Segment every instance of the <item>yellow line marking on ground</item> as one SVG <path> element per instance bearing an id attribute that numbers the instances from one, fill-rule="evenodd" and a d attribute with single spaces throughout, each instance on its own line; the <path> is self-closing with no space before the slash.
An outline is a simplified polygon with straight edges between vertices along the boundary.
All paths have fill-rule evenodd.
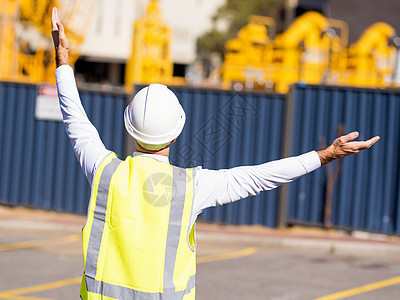
<path id="1" fill-rule="evenodd" d="M 0 299 L 13 300 L 52 300 L 54 299 L 46 298 L 42 298 L 22 296 L 13 296 L 4 298 L 3 297 Z"/>
<path id="2" fill-rule="evenodd" d="M 68 236 L 59 238 L 46 239 L 29 241 L 21 242 L 6 244 L 0 244 L 0 251 L 4 251 L 20 249 L 38 247 L 47 245 L 51 245 L 65 243 L 80 241 L 82 235 L 76 234 Z"/>
<path id="3" fill-rule="evenodd" d="M 73 278 L 65 280 L 58 281 L 50 283 L 33 286 L 17 289 L 1 292 L 0 293 L 0 298 L 13 299 L 17 299 L 14 297 L 16 297 L 22 294 L 25 294 L 47 290 L 63 287 L 74 284 L 80 283 L 81 281 L 81 277 L 75 277 L 77 278 Z M 44 300 L 46 298 L 25 298 L 25 300 L 43 299 Z M 23 300 L 22 296 L 20 299 Z"/>
<path id="4" fill-rule="evenodd" d="M 351 296 L 360 294 L 379 289 L 393 285 L 398 284 L 400 284 L 400 276 L 396 277 L 377 282 L 370 284 L 343 291 L 315 299 L 316 300 L 330 300 L 343 299 Z"/>
<path id="5" fill-rule="evenodd" d="M 81 282 L 81 277 L 78 277 L 69 279 L 50 283 L 27 287 L 23 288 L 0 292 L 0 298 L 4 299 L 13 300 L 51 300 L 46 298 L 31 298 L 19 295 L 25 294 L 53 289 L 63 287 Z M 197 263 L 203 263 L 217 261 L 233 259 L 251 255 L 256 252 L 256 247 L 250 247 L 237 251 L 231 252 L 214 255 L 205 256 L 197 258 Z M 70 238 L 72 241 L 74 236 L 70 236 L 63 239 Z M 17 247 L 12 249 L 18 249 Z"/>
<path id="6" fill-rule="evenodd" d="M 250 247 L 242 250 L 237 251 L 233 252 L 225 253 L 214 255 L 206 256 L 197 258 L 197 263 L 203 263 L 217 261 L 226 260 L 243 257 L 246 256 L 253 254 L 257 251 L 255 247 Z"/>

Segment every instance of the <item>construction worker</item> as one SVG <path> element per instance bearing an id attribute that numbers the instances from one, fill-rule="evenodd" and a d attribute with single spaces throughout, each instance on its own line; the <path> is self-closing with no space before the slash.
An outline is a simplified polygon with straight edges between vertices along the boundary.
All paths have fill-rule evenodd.
<path id="1" fill-rule="evenodd" d="M 357 131 L 338 138 L 326 149 L 255 166 L 247 166 L 215 171 L 198 168 L 184 169 L 170 165 L 168 159 L 170 146 L 180 134 L 185 124 L 185 114 L 174 93 L 162 84 L 152 84 L 139 91 L 127 107 L 124 114 L 125 127 L 135 141 L 135 152 L 122 161 L 113 152 L 105 148 L 96 129 L 89 121 L 80 100 L 72 69 L 69 65 L 68 54 L 69 45 L 55 7 L 52 13 L 52 31 L 56 55 L 56 77 L 59 99 L 67 134 L 71 140 L 74 152 L 92 188 L 87 220 L 83 230 L 84 271 L 80 293 L 81 299 L 195 299 L 196 247 L 194 229 L 196 217 L 206 208 L 235 201 L 271 189 L 304 175 L 337 158 L 357 153 L 372 146 L 380 137 L 375 137 L 367 141 L 349 142 L 358 136 Z"/>

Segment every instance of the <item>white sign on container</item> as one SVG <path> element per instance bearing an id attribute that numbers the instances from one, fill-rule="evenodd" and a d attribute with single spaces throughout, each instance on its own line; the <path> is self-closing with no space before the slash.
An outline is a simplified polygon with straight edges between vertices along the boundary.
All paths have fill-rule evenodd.
<path id="1" fill-rule="evenodd" d="M 63 120 L 61 111 L 59 105 L 57 90 L 56 86 L 41 86 L 38 91 L 36 99 L 35 112 L 35 118 L 39 120 L 57 121 L 61 121 Z"/>

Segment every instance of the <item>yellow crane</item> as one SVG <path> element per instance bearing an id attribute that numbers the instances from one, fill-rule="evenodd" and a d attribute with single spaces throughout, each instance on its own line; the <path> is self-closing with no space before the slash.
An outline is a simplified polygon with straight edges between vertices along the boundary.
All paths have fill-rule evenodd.
<path id="1" fill-rule="evenodd" d="M 79 55 L 79 48 L 83 41 L 86 30 L 93 14 L 93 10 L 96 6 L 98 0 L 87 0 L 83 1 L 75 0 L 65 0 L 61 1 L 51 0 L 0 0 L 0 60 L 2 63 L 0 66 L 0 80 L 21 81 L 34 83 L 43 82 L 54 82 L 54 71 L 55 65 L 53 48 L 51 38 L 51 32 L 50 17 L 52 7 L 58 6 L 71 46 L 70 62 L 73 66 Z"/>

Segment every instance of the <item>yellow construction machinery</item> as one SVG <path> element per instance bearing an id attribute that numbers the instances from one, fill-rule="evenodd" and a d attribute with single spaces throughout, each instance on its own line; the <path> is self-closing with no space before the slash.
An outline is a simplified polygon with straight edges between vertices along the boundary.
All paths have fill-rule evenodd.
<path id="1" fill-rule="evenodd" d="M 272 89 L 280 93 L 288 92 L 290 85 L 294 83 L 344 85 L 363 87 L 383 87 L 400 85 L 400 40 L 391 26 L 385 23 L 377 23 L 367 28 L 359 40 L 347 50 L 348 36 L 348 27 L 346 23 L 340 20 L 328 19 L 316 12 L 307 12 L 297 18 L 289 28 L 273 40 L 268 30 L 274 25 L 273 20 L 265 17 L 251 17 L 248 24 L 241 29 L 236 38 L 230 40 L 225 44 L 226 52 L 223 64 L 220 68 L 222 87 L 226 89 L 233 88 L 244 89 Z"/>
<path id="2" fill-rule="evenodd" d="M 16 39 L 15 28 L 16 19 L 17 19 L 18 6 L 16 2 L 10 0 L 6 1 L 2 0 L 0 3 L 0 60 L 0 76 L 2 80 L 11 79 L 17 68 L 16 62 L 18 58 L 18 53 L 15 44 Z"/>
<path id="3" fill-rule="evenodd" d="M 268 17 L 254 16 L 249 16 L 249 23 L 238 32 L 237 37 L 226 42 L 225 45 L 226 52 L 224 62 L 221 69 L 222 81 L 222 87 L 228 89 L 234 86 L 239 89 L 243 88 L 250 89 L 264 88 L 266 86 L 271 85 L 273 80 L 272 59 L 272 41 L 275 30 L 275 23 L 274 19 Z"/>
<path id="4" fill-rule="evenodd" d="M 400 49 L 400 38 L 395 35 L 395 30 L 387 23 L 376 23 L 369 27 L 355 44 L 347 49 L 348 28 L 346 22 L 326 18 L 317 12 L 307 12 L 297 18 L 285 32 L 274 37 L 275 23 L 272 18 L 257 16 L 249 16 L 249 23 L 239 31 L 237 37 L 225 43 L 226 52 L 223 64 L 218 68 L 223 88 L 254 89 L 272 89 L 281 93 L 287 93 L 290 85 L 297 82 L 316 84 L 350 85 L 364 87 L 380 87 L 400 85 Z M 70 63 L 74 64 L 79 54 L 79 50 L 98 0 L 0 0 L 0 80 L 33 82 L 54 82 L 54 56 L 51 38 L 50 16 L 52 7 L 58 7 L 71 44 Z M 168 84 L 185 84 L 184 78 L 173 77 L 173 65 L 170 53 L 171 30 L 162 20 L 158 0 L 150 0 L 145 15 L 134 24 L 132 51 L 126 67 L 125 86 L 128 91 L 132 91 L 133 85 L 157 82 Z"/>
<path id="5" fill-rule="evenodd" d="M 283 33 L 279 35 L 273 41 L 266 30 L 274 26 L 273 20 L 269 18 L 255 17 L 250 18 L 249 23 L 239 31 L 237 38 L 230 40 L 226 43 L 226 54 L 221 71 L 223 88 L 228 88 L 240 84 L 246 88 L 251 88 L 273 89 L 278 92 L 284 93 L 288 91 L 290 84 L 297 82 L 316 83 L 331 80 L 331 75 L 327 73 L 328 69 L 334 65 L 336 61 L 340 61 L 340 55 L 346 47 L 348 32 L 346 24 L 337 20 L 331 20 L 327 19 L 317 12 L 307 12 L 301 16 Z"/>
<path id="6" fill-rule="evenodd" d="M 373 87 L 383 87 L 396 85 L 393 81 L 396 67 L 396 55 L 398 55 L 395 45 L 389 42 L 397 37 L 393 27 L 385 23 L 380 22 L 372 25 L 366 29 L 358 41 L 350 46 L 348 50 L 348 56 L 347 71 L 343 73 L 341 83 L 354 86 Z"/>
<path id="7" fill-rule="evenodd" d="M 158 0 L 150 0 L 149 4 L 143 17 L 134 23 L 133 38 L 131 55 L 128 60 L 125 72 L 125 87 L 127 91 L 133 91 L 133 84 L 147 84 L 155 82 L 167 84 L 185 84 L 184 78 L 173 77 L 173 63 L 171 59 L 170 50 L 171 31 L 167 25 L 163 22 L 159 5 Z"/>
<path id="8" fill-rule="evenodd" d="M 59 9 L 61 18 L 65 26 L 67 35 L 70 42 L 70 64 L 74 64 L 79 55 L 79 48 L 84 39 L 84 34 L 86 31 L 95 7 L 98 0 L 88 0 L 84 1 L 74 0 L 65 0 L 61 1 L 51 0 L 0 0 L 0 62 L 0 80 L 15 81 L 21 81 L 34 83 L 43 82 L 54 82 L 54 71 L 55 67 L 53 47 L 51 39 L 51 26 L 50 22 L 51 8 L 57 6 Z"/>
<path id="9" fill-rule="evenodd" d="M 343 52 L 346 48 L 347 44 L 348 31 L 346 23 L 335 20 L 327 19 L 318 12 L 307 12 L 297 18 L 293 24 L 283 33 L 276 38 L 274 42 L 274 56 L 273 60 L 274 72 L 274 88 L 277 92 L 286 93 L 289 89 L 290 85 L 297 82 L 302 82 L 311 84 L 324 83 L 331 83 L 333 70 L 343 58 Z"/>

